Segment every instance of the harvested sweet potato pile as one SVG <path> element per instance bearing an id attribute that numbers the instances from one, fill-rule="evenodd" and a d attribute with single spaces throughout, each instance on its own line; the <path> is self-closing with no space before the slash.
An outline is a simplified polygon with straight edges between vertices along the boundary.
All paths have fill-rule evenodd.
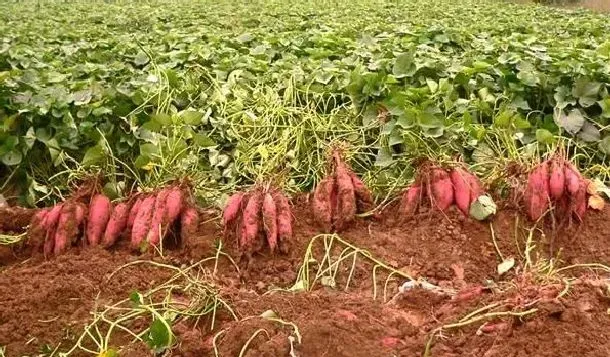
<path id="1" fill-rule="evenodd" d="M 254 253 L 260 251 L 266 242 L 271 252 L 278 250 L 284 254 L 288 253 L 293 233 L 292 228 L 292 213 L 290 204 L 287 197 L 280 191 L 276 189 L 257 186 L 249 192 L 237 192 L 229 198 L 225 206 L 223 214 L 224 233 L 225 237 L 235 233 L 238 245 L 242 251 L 250 256 Z"/>
<path id="2" fill-rule="evenodd" d="M 109 249 L 121 236 L 130 237 L 132 248 L 144 250 L 150 246 L 159 245 L 169 231 L 182 232 L 180 239 L 183 245 L 195 231 L 198 224 L 197 210 L 190 204 L 184 189 L 178 186 L 170 186 L 153 193 L 137 195 L 126 201 L 113 204 L 104 194 L 96 194 L 90 200 L 88 206 L 81 202 L 81 198 L 67 200 L 52 207 L 39 210 L 32 218 L 29 228 L 29 241 L 36 251 L 41 249 L 46 256 L 60 254 L 73 245 L 78 244 L 80 237 L 84 237 L 80 244 L 90 246 L 100 245 Z"/>
<path id="3" fill-rule="evenodd" d="M 335 150 L 332 157 L 332 173 L 321 180 L 316 187 L 313 196 L 313 213 L 316 220 L 322 230 L 327 233 L 334 232 L 338 232 L 346 228 L 355 218 L 356 214 L 366 212 L 372 209 L 374 205 L 373 197 L 371 193 L 361 180 L 346 164 L 343 160 L 339 151 Z"/>
<path id="4" fill-rule="evenodd" d="M 427 196 L 431 206 L 441 211 L 445 211 L 454 204 L 455 204 L 464 215 L 469 215 L 471 205 L 483 192 L 482 186 L 479 180 L 475 175 L 464 168 L 458 167 L 448 171 L 432 163 L 425 163 L 419 167 L 417 176 L 415 182 L 402 193 L 398 212 L 399 222 L 415 215 Z"/>
<path id="5" fill-rule="evenodd" d="M 539 164 L 530 171 L 523 195 L 523 201 L 527 215 L 532 221 L 536 221 L 553 208 L 553 214 L 559 221 L 571 223 L 574 218 L 579 222 L 583 220 L 588 206 L 588 202 L 591 197 L 603 201 L 595 192 L 589 192 L 588 188 L 590 184 L 589 180 L 583 177 L 574 165 L 560 156 L 556 155 L 554 157 Z"/>

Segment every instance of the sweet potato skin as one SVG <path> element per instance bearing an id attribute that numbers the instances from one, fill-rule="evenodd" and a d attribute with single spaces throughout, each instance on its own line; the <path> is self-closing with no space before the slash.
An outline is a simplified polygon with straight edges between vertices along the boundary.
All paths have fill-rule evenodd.
<path id="1" fill-rule="evenodd" d="M 350 170 L 348 170 L 353 186 L 355 194 L 357 207 L 358 212 L 367 212 L 373 208 L 374 204 L 373 196 L 369 189 L 365 186 L 363 182 L 355 173 Z"/>
<path id="2" fill-rule="evenodd" d="M 341 162 L 336 168 L 337 205 L 338 207 L 335 217 L 334 227 L 335 231 L 340 231 L 346 228 L 349 223 L 353 221 L 357 212 L 357 208 L 354 187 L 350 176 L 348 170 Z"/>
<path id="3" fill-rule="evenodd" d="M 548 166 L 544 164 L 540 164 L 533 169 L 529 174 L 527 184 L 524 193 L 524 202 L 527 214 L 531 221 L 536 221 L 541 218 L 544 213 L 548 210 L 549 204 L 549 177 Z"/>
<path id="4" fill-rule="evenodd" d="M 444 169 L 438 168 L 433 168 L 430 174 L 429 195 L 434 206 L 435 206 L 441 211 L 447 210 L 454 202 L 454 191 L 450 176 Z"/>
<path id="5" fill-rule="evenodd" d="M 138 197 L 133 204 L 130 209 L 128 218 L 127 223 L 127 229 L 130 230 L 133 226 L 134 222 L 142 203 L 143 199 L 142 197 Z"/>
<path id="6" fill-rule="evenodd" d="M 180 217 L 180 242 L 183 247 L 188 246 L 194 237 L 197 231 L 199 222 L 199 216 L 198 212 L 196 208 L 192 206 L 188 206 L 188 207 L 184 209 Z"/>
<path id="7" fill-rule="evenodd" d="M 228 199 L 223 212 L 223 224 L 226 228 L 235 221 L 239 215 L 244 197 L 244 192 L 239 192 L 234 194 Z"/>
<path id="8" fill-rule="evenodd" d="M 157 194 L 155 199 L 154 208 L 152 213 L 148 231 L 146 237 L 147 242 L 152 245 L 157 245 L 161 240 L 161 235 L 163 234 L 164 230 L 163 226 L 170 221 L 169 214 L 169 200 L 170 189 L 162 189 Z M 175 203 L 173 200 L 171 204 Z M 173 210 L 177 210 L 174 207 Z"/>
<path id="9" fill-rule="evenodd" d="M 271 193 L 265 193 L 263 201 L 262 208 L 263 226 L 265 233 L 271 252 L 274 252 L 278 244 L 278 239 L 277 208 Z"/>
<path id="10" fill-rule="evenodd" d="M 581 222 L 583 221 L 586 213 L 587 207 L 587 188 L 588 184 L 586 180 L 581 179 L 579 183 L 579 188 L 576 193 L 572 195 L 571 204 L 572 211 L 576 219 Z"/>
<path id="11" fill-rule="evenodd" d="M 582 178 L 580 174 L 576 168 L 570 163 L 566 161 L 564 168 L 564 174 L 565 178 L 566 190 L 569 194 L 573 195 L 577 193 L 579 189 Z"/>
<path id="12" fill-rule="evenodd" d="M 92 199 L 89 208 L 89 212 L 87 222 L 88 222 L 86 234 L 88 244 L 94 246 L 99 244 L 100 240 L 110 216 L 112 208 L 110 200 L 104 194 L 97 194 Z"/>
<path id="13" fill-rule="evenodd" d="M 287 198 L 281 193 L 276 193 L 274 197 L 277 209 L 278 242 L 278 247 L 281 253 L 286 254 L 289 252 L 292 238 L 293 234 L 292 221 L 292 213 L 290 204 Z"/>
<path id="14" fill-rule="evenodd" d="M 150 195 L 144 198 L 136 216 L 133 225 L 131 233 L 131 246 L 133 249 L 137 249 L 141 248 L 141 244 L 144 240 L 150 228 L 150 223 L 152 216 L 152 211 L 153 211 L 156 198 L 154 195 Z"/>
<path id="15" fill-rule="evenodd" d="M 102 239 L 102 245 L 106 248 L 111 247 L 116 241 L 121 234 L 126 228 L 129 217 L 130 211 L 130 207 L 127 202 L 123 202 L 117 204 L 113 209 Z"/>
<path id="16" fill-rule="evenodd" d="M 565 191 L 566 187 L 565 172 L 564 167 L 558 159 L 554 159 L 548 162 L 549 168 L 549 192 L 550 196 L 553 200 L 557 200 L 561 199 Z"/>
<path id="17" fill-rule="evenodd" d="M 464 215 L 468 215 L 471 202 L 471 190 L 470 185 L 467 178 L 467 173 L 462 168 L 456 168 L 450 172 L 451 181 L 454 188 L 455 202 L 458 208 Z"/>
<path id="18" fill-rule="evenodd" d="M 168 193 L 166 197 L 166 201 L 165 206 L 166 206 L 167 214 L 165 224 L 171 224 L 177 220 L 183 208 L 184 204 L 184 198 L 183 191 L 177 186 L 173 186 L 175 187 L 170 188 Z"/>
<path id="19" fill-rule="evenodd" d="M 52 254 L 54 250 L 55 240 L 55 233 L 63 205 L 60 203 L 51 208 L 49 212 L 46 216 L 43 225 L 46 232 L 45 237 L 45 241 L 44 245 L 43 250 L 45 257 L 47 257 Z"/>
<path id="20" fill-rule="evenodd" d="M 58 255 L 66 251 L 69 246 L 78 233 L 78 223 L 76 215 L 76 205 L 72 203 L 65 203 L 62 208 L 54 238 L 54 254 Z"/>
<path id="21" fill-rule="evenodd" d="M 259 233 L 260 228 L 261 212 L 263 200 L 263 194 L 259 191 L 255 191 L 249 200 L 242 214 L 242 222 L 240 240 L 240 247 L 245 250 L 248 251 L 256 250 L 256 239 Z"/>
<path id="22" fill-rule="evenodd" d="M 315 219 L 320 227 L 325 233 L 329 233 L 332 231 L 333 209 L 333 200 L 332 200 L 334 188 L 334 178 L 331 176 L 327 176 L 319 182 L 314 192 L 312 208 Z"/>
<path id="23" fill-rule="evenodd" d="M 416 213 L 418 209 L 422 199 L 422 195 L 423 191 L 421 185 L 415 184 L 402 193 L 400 204 L 398 211 L 398 222 L 404 222 L 404 220 L 412 216 Z"/>

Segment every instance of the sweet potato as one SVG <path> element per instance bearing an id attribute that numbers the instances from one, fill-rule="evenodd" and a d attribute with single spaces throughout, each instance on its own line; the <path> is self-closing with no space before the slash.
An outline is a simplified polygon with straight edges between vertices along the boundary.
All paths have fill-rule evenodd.
<path id="1" fill-rule="evenodd" d="M 326 233 L 330 233 L 332 230 L 333 206 L 332 197 L 334 193 L 334 177 L 328 176 L 319 182 L 314 192 L 313 199 L 313 215 L 321 229 Z"/>
<path id="2" fill-rule="evenodd" d="M 430 175 L 429 192 L 429 196 L 433 205 L 437 207 L 441 211 L 447 210 L 454 202 L 454 191 L 450 175 L 442 168 L 432 168 Z"/>
<path id="3" fill-rule="evenodd" d="M 285 254 L 289 253 L 290 245 L 293 233 L 292 224 L 292 214 L 290 204 L 287 198 L 281 193 L 276 193 L 274 197 L 277 209 L 278 242 L 278 246 L 281 253 Z"/>
<path id="4" fill-rule="evenodd" d="M 86 234 L 88 244 L 94 246 L 100 243 L 101 237 L 104 232 L 107 223 L 110 217 L 112 206 L 110 200 L 104 194 L 97 194 L 92 199 L 89 208 L 89 212 L 88 214 Z"/>
<path id="5" fill-rule="evenodd" d="M 136 217 L 143 201 L 143 197 L 138 197 L 134 203 L 131 207 L 128 218 L 127 223 L 127 229 L 130 230 L 133 226 Z"/>
<path id="6" fill-rule="evenodd" d="M 61 212 L 63 205 L 61 203 L 54 206 L 49 212 L 46 216 L 44 221 L 43 226 L 45 230 L 45 241 L 43 250 L 46 257 L 53 253 L 55 241 L 55 233 L 57 225 Z"/>
<path id="7" fill-rule="evenodd" d="M 154 206 L 156 199 L 156 195 L 150 195 L 143 199 L 134 221 L 131 233 L 131 246 L 134 250 L 140 248 L 142 242 L 145 238 L 150 228 L 150 223 Z"/>
<path id="8" fill-rule="evenodd" d="M 423 191 L 421 186 L 416 184 L 407 189 L 402 195 L 399 208 L 398 210 L 399 222 L 401 222 L 405 219 L 414 215 L 417 211 L 421 202 L 422 196 Z"/>
<path id="9" fill-rule="evenodd" d="M 581 179 L 579 184 L 579 188 L 575 194 L 571 198 L 571 208 L 574 215 L 581 223 L 584 218 L 586 212 L 587 206 L 587 184 L 588 186 L 587 180 Z"/>
<path id="10" fill-rule="evenodd" d="M 49 208 L 39 210 L 35 215 L 32 216 L 28 230 L 28 244 L 33 247 L 34 251 L 38 251 L 42 247 L 44 243 L 45 235 L 46 231 L 43 224 L 46 217 L 50 210 Z"/>
<path id="11" fill-rule="evenodd" d="M 170 221 L 168 204 L 169 206 L 169 194 L 174 189 L 162 189 L 157 193 L 149 226 L 149 230 L 146 236 L 146 241 L 152 245 L 157 245 L 161 240 L 161 236 L 164 231 L 164 225 L 168 222 L 174 222 Z M 178 209 L 178 214 L 181 212 Z M 172 201 L 174 204 L 175 200 Z"/>
<path id="12" fill-rule="evenodd" d="M 569 162 L 566 162 L 564 168 L 564 172 L 566 188 L 567 192 L 572 195 L 576 194 L 579 189 L 580 185 L 580 181 L 583 179 L 581 175 L 574 165 Z"/>
<path id="13" fill-rule="evenodd" d="M 64 252 L 70 245 L 72 241 L 78 235 L 78 223 L 76 219 L 76 205 L 72 203 L 65 203 L 62 208 L 58 222 L 54 237 L 54 254 L 58 255 Z"/>
<path id="14" fill-rule="evenodd" d="M 264 195 L 262 209 L 263 225 L 265 233 L 271 252 L 274 252 L 278 244 L 278 239 L 277 208 L 272 196 L 269 192 Z"/>
<path id="15" fill-rule="evenodd" d="M 335 214 L 335 225 L 334 227 L 336 231 L 340 231 L 344 229 L 348 223 L 354 220 L 357 210 L 355 192 L 353 184 L 347 168 L 340 163 L 336 168 L 337 205 L 338 208 Z"/>
<path id="16" fill-rule="evenodd" d="M 365 186 L 363 182 L 355 173 L 350 170 L 348 170 L 353 186 L 356 198 L 357 208 L 359 212 L 366 212 L 372 209 L 374 205 L 374 202 L 372 194 L 369 189 Z"/>
<path id="17" fill-rule="evenodd" d="M 259 191 L 255 191 L 252 195 L 247 204 L 242 214 L 242 222 L 240 238 L 240 246 L 244 249 L 249 250 L 253 250 L 260 228 L 261 211 L 263 200 L 263 194 Z"/>
<path id="18" fill-rule="evenodd" d="M 177 186 L 173 186 L 169 191 L 166 197 L 166 204 L 165 204 L 167 212 L 166 221 L 167 225 L 170 225 L 178 219 L 183 208 L 184 202 L 184 198 L 182 190 Z"/>
<path id="19" fill-rule="evenodd" d="M 458 208 L 464 215 L 468 215 L 471 202 L 471 197 L 470 186 L 467 180 L 466 175 L 467 175 L 466 171 L 460 168 L 456 168 L 450 173 L 452 183 L 454 188 L 455 202 Z"/>
<path id="20" fill-rule="evenodd" d="M 553 159 L 548 162 L 549 168 L 549 191 L 550 197 L 554 200 L 559 200 L 563 196 L 565 189 L 566 184 L 564 166 L 558 159 Z"/>
<path id="21" fill-rule="evenodd" d="M 187 246 L 197 232 L 199 221 L 199 217 L 198 212 L 196 208 L 192 206 L 188 206 L 188 207 L 184 209 L 180 217 L 180 229 L 181 227 L 180 236 L 180 240 L 182 247 Z"/>
<path id="22" fill-rule="evenodd" d="M 123 202 L 117 204 L 112 211 L 112 213 L 106 227 L 102 240 L 102 245 L 107 248 L 113 245 L 121 234 L 125 229 L 129 218 L 130 208 L 129 204 L 127 202 Z"/>
<path id="23" fill-rule="evenodd" d="M 549 175 L 548 166 L 545 164 L 540 164 L 533 169 L 529 174 L 527 184 L 524 193 L 524 201 L 526 212 L 532 221 L 536 221 L 548 210 L 549 204 Z"/>
<path id="24" fill-rule="evenodd" d="M 239 192 L 234 194 L 228 199 L 223 212 L 223 224 L 225 228 L 231 224 L 235 221 L 239 214 L 244 196 L 244 192 Z"/>

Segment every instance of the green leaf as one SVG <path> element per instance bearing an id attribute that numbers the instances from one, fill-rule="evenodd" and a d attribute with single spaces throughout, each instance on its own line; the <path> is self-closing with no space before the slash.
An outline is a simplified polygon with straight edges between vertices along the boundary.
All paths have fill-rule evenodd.
<path id="1" fill-rule="evenodd" d="M 572 109 L 567 115 L 562 111 L 556 112 L 554 116 L 555 123 L 569 133 L 574 135 L 579 132 L 582 128 L 585 122 L 585 118 L 584 117 L 579 109 Z"/>
<path id="2" fill-rule="evenodd" d="M 444 127 L 444 120 L 443 118 L 431 113 L 424 111 L 425 112 L 421 112 L 418 116 L 418 122 L 421 128 L 440 128 Z"/>
<path id="3" fill-rule="evenodd" d="M 211 147 L 216 146 L 216 142 L 212 139 L 206 134 L 202 133 L 194 133 L 193 136 L 193 142 L 197 145 L 201 147 Z"/>
<path id="4" fill-rule="evenodd" d="M 95 145 L 86 151 L 82 161 L 82 165 L 85 166 L 89 166 L 93 165 L 98 164 L 104 160 L 105 154 L 103 147 L 99 145 Z"/>
<path id="5" fill-rule="evenodd" d="M 379 149 L 377 155 L 376 154 L 375 166 L 383 167 L 387 167 L 393 163 L 393 160 L 392 155 L 387 148 L 383 147 Z"/>
<path id="6" fill-rule="evenodd" d="M 601 134 L 599 130 L 595 125 L 588 121 L 585 121 L 585 122 L 581 130 L 578 134 L 578 137 L 582 140 L 586 142 L 596 142 L 600 140 L 601 138 Z"/>
<path id="7" fill-rule="evenodd" d="M 139 51 L 135 57 L 134 59 L 134 63 L 138 66 L 142 66 L 146 65 L 149 61 L 149 58 L 147 54 L 143 51 Z"/>
<path id="8" fill-rule="evenodd" d="M 487 195 L 481 195 L 472 203 L 470 209 L 469 213 L 471 217 L 480 221 L 484 220 L 496 213 L 497 208 L 495 203 L 491 197 Z"/>
<path id="9" fill-rule="evenodd" d="M 412 54 L 408 53 L 401 53 L 396 59 L 395 63 L 393 67 L 393 75 L 397 78 L 402 78 L 413 74 L 414 72 L 412 71 L 414 66 L 413 62 L 413 58 Z"/>
<path id="10" fill-rule="evenodd" d="M 598 147 L 604 154 L 609 155 L 610 155 L 610 136 L 607 136 L 601 140 L 598 145 Z"/>
<path id="11" fill-rule="evenodd" d="M 137 291 L 133 291 L 129 294 L 129 298 L 132 303 L 136 306 L 144 304 L 144 300 L 142 294 L 141 294 Z"/>
<path id="12" fill-rule="evenodd" d="M 149 328 L 146 334 L 146 340 L 150 348 L 157 352 L 162 352 L 171 346 L 173 342 L 173 335 L 171 327 L 165 319 L 160 316 L 154 316 L 156 317 Z"/>
<path id="13" fill-rule="evenodd" d="M 140 146 L 140 154 L 143 155 L 147 156 L 151 158 L 158 156 L 160 151 L 159 150 L 158 146 L 150 143 L 146 143 L 141 145 Z"/>
<path id="14" fill-rule="evenodd" d="M 243 44 L 253 41 L 254 37 L 249 33 L 244 33 L 237 37 L 237 41 Z"/>
<path id="15" fill-rule="evenodd" d="M 190 125 L 199 125 L 202 123 L 202 119 L 204 115 L 204 113 L 192 110 L 188 110 L 181 112 L 180 115 L 184 121 L 185 124 Z"/>
<path id="16" fill-rule="evenodd" d="M 597 102 L 600 107 L 601 107 L 602 111 L 602 117 L 606 118 L 610 118 L 610 97 L 606 98 Z"/>
<path id="17" fill-rule="evenodd" d="M 549 131 L 545 129 L 537 129 L 536 132 L 536 140 L 540 143 L 549 145 L 553 143 L 554 142 L 554 138 L 553 134 Z"/>
<path id="18" fill-rule="evenodd" d="M 147 169 L 149 164 L 151 163 L 151 159 L 148 156 L 144 155 L 139 155 L 136 159 L 134 163 L 135 167 L 141 169 Z"/>
<path id="19" fill-rule="evenodd" d="M 2 155 L 2 163 L 3 163 L 7 166 L 13 166 L 18 165 L 22 162 L 23 156 L 21 152 L 17 150 L 12 150 Z"/>
<path id="20" fill-rule="evenodd" d="M 588 107 L 592 105 L 596 102 L 600 88 L 601 88 L 601 84 L 596 82 L 590 82 L 586 77 L 581 77 L 576 81 L 572 90 L 572 95 L 576 98 L 578 98 L 579 103 L 584 107 Z"/>
<path id="21" fill-rule="evenodd" d="M 172 120 L 170 115 L 165 113 L 157 113 L 152 115 L 151 116 L 151 120 L 159 124 L 164 126 L 172 124 Z"/>

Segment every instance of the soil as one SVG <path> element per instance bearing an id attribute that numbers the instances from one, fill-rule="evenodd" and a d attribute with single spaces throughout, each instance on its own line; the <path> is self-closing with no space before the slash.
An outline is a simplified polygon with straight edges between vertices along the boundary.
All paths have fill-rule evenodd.
<path id="1" fill-rule="evenodd" d="M 388 270 L 376 268 L 377 284 L 372 279 L 373 263 L 359 254 L 347 286 L 353 255 L 338 265 L 335 280 L 320 280 L 307 291 L 286 289 L 294 286 L 310 242 L 318 233 L 308 205 L 300 200 L 295 207 L 295 235 L 289 255 L 263 253 L 241 259 L 233 237 L 223 241 L 223 251 L 233 257 L 240 271 L 225 257 L 204 262 L 198 278 L 208 280 L 235 313 L 235 318 L 225 309 L 219 308 L 213 324 L 210 315 L 200 319 L 179 317 L 172 326 L 176 341 L 167 356 L 215 356 L 214 347 L 221 356 L 264 356 L 298 356 L 424 356 L 541 356 L 610 356 L 610 301 L 606 276 L 584 268 L 574 268 L 559 274 L 536 274 L 525 268 L 523 255 L 529 223 L 517 212 L 503 209 L 491 223 L 473 221 L 452 210 L 443 214 L 428 211 L 399 226 L 383 221 L 360 219 L 339 235 L 343 240 L 370 253 L 372 257 L 413 277 L 434 285 L 436 289 L 421 287 L 398 290 L 407 279 L 393 275 L 384 290 Z M 5 346 L 5 356 L 51 355 L 52 350 L 65 352 L 75 345 L 86 324 L 92 321 L 92 313 L 129 297 L 133 291 L 145 292 L 162 284 L 174 275 L 175 270 L 136 261 L 147 260 L 178 267 L 185 267 L 215 254 L 222 231 L 214 213 L 205 212 L 197 235 L 188 248 L 165 251 L 163 257 L 154 254 L 138 255 L 129 251 L 125 242 L 110 250 L 74 247 L 63 255 L 46 260 L 26 247 L 0 248 L 0 346 Z M 589 213 L 581 225 L 554 232 L 550 225 L 544 231 L 536 230 L 531 238 L 536 245 L 533 263 L 540 268 L 543 258 L 556 257 L 555 268 L 575 264 L 593 263 L 610 264 L 610 245 L 605 224 L 610 218 L 609 208 L 603 211 Z M 108 345 L 118 350 L 121 356 L 152 355 L 148 346 L 117 330 Z M 500 277 L 497 272 L 499 260 L 497 248 L 504 258 L 515 257 L 515 267 Z M 320 236 L 311 247 L 312 257 L 322 263 L 324 237 Z M 477 309 L 496 315 L 455 324 Z M 141 331 L 148 321 L 137 318 L 128 325 Z M 338 254 L 344 246 L 335 238 L 333 252 Z M 310 281 L 316 273 L 317 264 L 311 261 Z M 82 349 L 71 355 L 88 355 Z"/>

